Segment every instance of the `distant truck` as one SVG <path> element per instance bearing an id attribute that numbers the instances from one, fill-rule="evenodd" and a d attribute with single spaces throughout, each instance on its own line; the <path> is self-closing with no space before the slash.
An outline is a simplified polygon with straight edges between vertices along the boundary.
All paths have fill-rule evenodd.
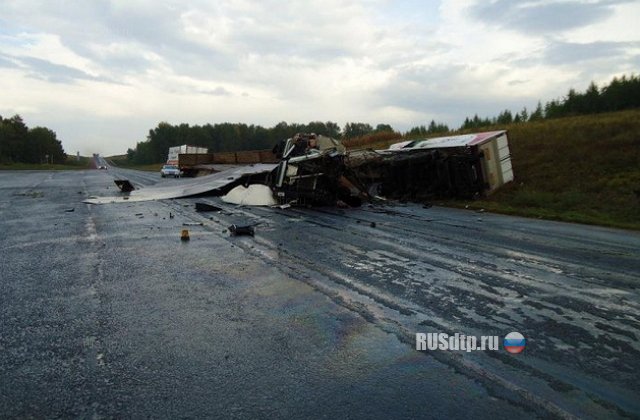
<path id="1" fill-rule="evenodd" d="M 205 165 L 213 163 L 213 154 L 209 153 L 207 148 L 203 147 L 187 145 L 170 147 L 166 164 L 177 166 L 182 173 L 183 176 L 191 177 L 196 176 L 204 170 L 200 165 Z"/>
<path id="2" fill-rule="evenodd" d="M 166 164 L 178 166 L 183 176 L 192 177 L 210 174 L 218 171 L 213 165 L 243 165 L 261 163 L 274 163 L 278 161 L 271 149 L 263 150 L 256 150 L 208 153 L 208 148 L 188 145 L 170 147 Z"/>

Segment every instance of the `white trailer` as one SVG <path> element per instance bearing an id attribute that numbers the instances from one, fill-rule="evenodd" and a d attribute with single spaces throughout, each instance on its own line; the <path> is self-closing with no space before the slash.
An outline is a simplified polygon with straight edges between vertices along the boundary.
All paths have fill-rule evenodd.
<path id="1" fill-rule="evenodd" d="M 170 147 L 168 153 L 167 164 L 178 165 L 179 161 L 179 154 L 208 154 L 208 149 L 204 147 L 195 146 L 187 145 L 182 145 L 180 146 Z"/>

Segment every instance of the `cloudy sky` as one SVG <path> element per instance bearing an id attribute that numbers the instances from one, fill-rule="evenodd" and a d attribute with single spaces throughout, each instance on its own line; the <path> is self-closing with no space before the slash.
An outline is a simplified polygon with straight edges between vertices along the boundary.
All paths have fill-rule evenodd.
<path id="1" fill-rule="evenodd" d="M 636 0 L 420 0 L 311 0 L 307 1 L 245 0 L 0 0 L 0 115 L 7 117 L 19 113 L 30 127 L 44 125 L 56 131 L 67 152 L 118 154 L 145 138 L 149 130 L 162 121 L 173 123 L 241 122 L 272 126 L 280 121 L 307 123 L 313 121 L 388 123 L 401 132 L 434 119 L 457 128 L 467 115 L 493 116 L 505 108 L 517 111 L 564 95 L 571 86 L 583 91 L 592 80 L 604 85 L 615 75 L 638 73 L 640 64 L 640 1 Z"/>

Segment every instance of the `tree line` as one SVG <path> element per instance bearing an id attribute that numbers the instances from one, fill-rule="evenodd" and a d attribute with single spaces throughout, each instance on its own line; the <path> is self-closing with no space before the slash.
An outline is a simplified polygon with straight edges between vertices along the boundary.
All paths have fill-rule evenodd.
<path id="1" fill-rule="evenodd" d="M 610 83 L 600 88 L 592 81 L 585 92 L 578 92 L 572 88 L 564 97 L 547 102 L 544 106 L 539 102 L 533 111 L 529 112 L 526 107 L 519 112 L 513 113 L 509 110 L 502 111 L 498 116 L 491 118 L 479 118 L 477 114 L 471 118 L 467 117 L 460 128 L 461 130 L 478 128 L 496 125 L 501 125 L 573 116 L 625 110 L 629 109 L 640 108 L 640 76 L 632 75 L 628 77 L 624 75 L 620 78 L 614 77 Z"/>
<path id="2" fill-rule="evenodd" d="M 325 122 L 314 121 L 307 124 L 289 123 L 283 121 L 270 128 L 266 128 L 258 125 L 249 125 L 242 123 L 222 123 L 199 125 L 190 125 L 185 123 L 174 125 L 164 122 L 159 123 L 157 127 L 150 130 L 145 141 L 137 143 L 135 149 L 127 149 L 127 160 L 136 164 L 146 164 L 160 162 L 166 160 L 169 147 L 186 144 L 196 146 L 207 147 L 211 153 L 233 151 L 270 149 L 281 140 L 289 138 L 297 133 L 304 132 L 313 133 L 343 140 L 347 140 L 379 133 L 396 133 L 390 124 L 379 124 L 374 127 L 368 123 L 356 122 L 348 122 L 342 129 L 337 123 L 330 121 Z M 428 127 L 421 126 L 410 129 L 410 133 L 426 134 L 450 131 L 445 124 L 436 124 L 433 120 Z"/>
<path id="3" fill-rule="evenodd" d="M 149 131 L 146 140 L 138 143 L 135 148 L 127 150 L 127 158 L 130 162 L 140 164 L 156 163 L 166 160 L 169 147 L 185 144 L 207 147 L 211 153 L 231 151 L 270 149 L 280 140 L 289 138 L 300 132 L 314 133 L 340 139 L 352 145 L 363 143 L 357 140 L 364 137 L 383 138 L 388 133 L 411 138 L 451 132 L 450 128 L 445 124 L 432 121 L 428 124 L 414 127 L 404 133 L 396 132 L 390 124 L 379 124 L 375 126 L 360 122 L 348 122 L 341 128 L 337 123 L 316 121 L 305 124 L 281 122 L 270 128 L 242 123 L 223 123 L 199 125 L 159 123 L 157 127 Z M 457 131 L 532 121 L 569 116 L 622 110 L 640 107 L 640 77 L 632 75 L 613 79 L 611 83 L 600 88 L 593 82 L 585 92 L 581 93 L 572 88 L 564 98 L 553 100 L 543 106 L 540 101 L 532 112 L 524 108 L 516 114 L 507 109 L 494 118 L 467 117 Z"/>
<path id="4" fill-rule="evenodd" d="M 127 158 L 130 162 L 138 164 L 156 163 L 166 160 L 169 147 L 187 144 L 197 146 L 207 147 L 211 153 L 233 151 L 270 149 L 281 140 L 289 138 L 300 132 L 307 132 L 330 137 L 346 139 L 358 137 L 371 133 L 388 131 L 393 133 L 393 128 L 387 124 L 378 124 L 375 128 L 366 123 L 347 123 L 342 129 L 337 123 L 330 121 L 314 121 L 307 124 L 289 123 L 283 121 L 270 128 L 266 128 L 258 125 L 249 125 L 242 123 L 222 123 L 199 125 L 190 125 L 185 123 L 174 125 L 164 122 L 159 123 L 157 127 L 150 130 L 145 141 L 137 142 L 135 149 L 127 150 Z"/>
<path id="5" fill-rule="evenodd" d="M 48 128 L 44 127 L 40 127 L 28 128 L 21 117 L 19 115 L 15 115 L 7 119 L 0 116 L 0 163 L 64 163 L 67 157 L 63 148 L 62 143 L 58 140 L 55 132 Z"/>

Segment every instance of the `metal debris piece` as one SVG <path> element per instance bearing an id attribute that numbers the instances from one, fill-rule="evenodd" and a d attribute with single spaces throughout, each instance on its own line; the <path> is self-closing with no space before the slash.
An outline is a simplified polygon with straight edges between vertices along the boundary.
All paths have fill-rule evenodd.
<path id="1" fill-rule="evenodd" d="M 198 212 L 222 211 L 222 208 L 206 203 L 200 202 L 196 202 L 195 204 L 195 208 L 197 212 Z"/>
<path id="2" fill-rule="evenodd" d="M 245 235 L 254 236 L 255 232 L 253 225 L 249 225 L 241 226 L 234 224 L 228 228 L 232 236 L 240 236 Z"/>
<path id="3" fill-rule="evenodd" d="M 114 182 L 122 192 L 130 192 L 136 189 L 135 188 L 131 183 L 130 181 L 125 179 L 120 179 L 122 180 L 114 180 Z"/>

